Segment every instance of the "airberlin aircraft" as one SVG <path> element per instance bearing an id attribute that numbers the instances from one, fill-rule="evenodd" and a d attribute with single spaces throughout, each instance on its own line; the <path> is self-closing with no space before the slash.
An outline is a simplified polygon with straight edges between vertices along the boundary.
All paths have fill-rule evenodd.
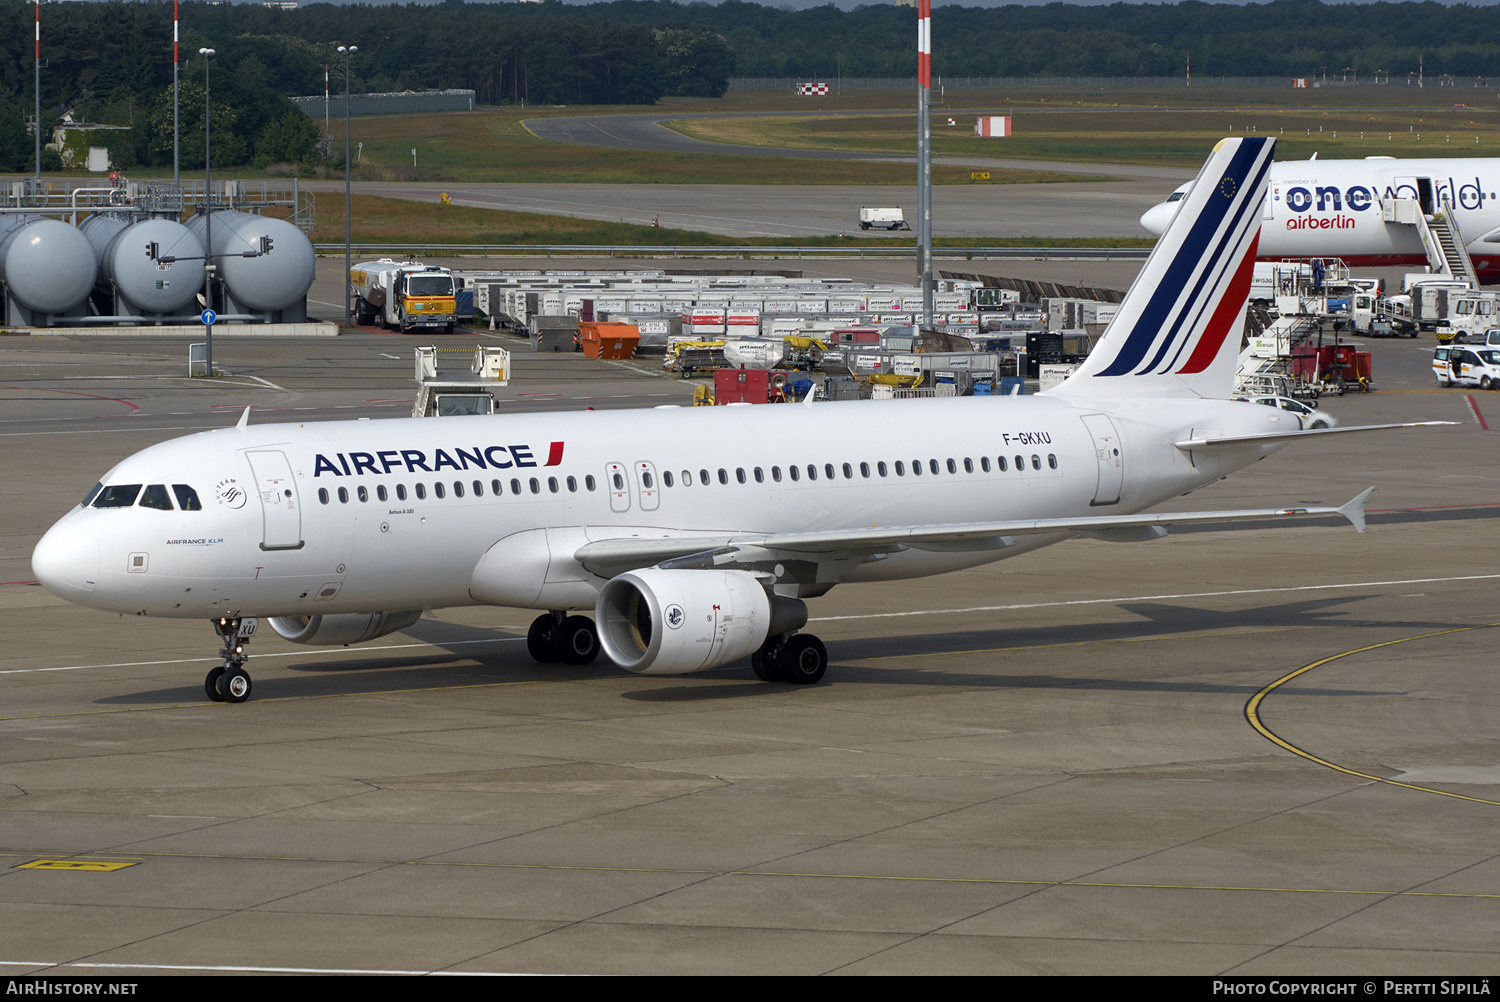
<path id="1" fill-rule="evenodd" d="M 1427 255 L 1415 226 L 1384 220 L 1383 204 L 1397 198 L 1416 201 L 1424 214 L 1432 215 L 1448 202 L 1482 283 L 1500 280 L 1500 159 L 1484 158 L 1416 160 L 1374 157 L 1361 160 L 1313 160 L 1277 162 L 1272 166 L 1267 198 L 1261 212 L 1262 231 L 1258 254 L 1261 260 L 1340 258 L 1353 267 L 1427 265 Z M 1162 234 L 1193 182 L 1188 182 L 1142 216 L 1140 222 L 1149 233 Z"/>
<path id="2" fill-rule="evenodd" d="M 539 609 L 527 641 L 535 659 L 584 665 L 602 651 L 620 668 L 647 674 L 691 674 L 747 657 L 761 679 L 814 684 L 828 666 L 825 645 L 805 631 L 807 604 L 842 582 L 911 578 L 979 565 L 1080 535 L 1125 542 L 1158 538 L 1170 525 L 1338 513 L 1362 530 L 1366 491 L 1342 507 L 1136 514 L 1268 456 L 1293 441 L 1367 429 L 1300 430 L 1294 414 L 1230 399 L 1272 150 L 1270 139 L 1229 139 L 1218 145 L 1091 356 L 1066 383 L 1037 396 L 620 411 L 258 425 L 240 424 L 152 446 L 122 461 L 41 539 L 32 557 L 36 577 L 53 593 L 79 605 L 143 616 L 210 619 L 223 641 L 222 660 L 204 680 L 209 699 L 241 702 L 251 690 L 244 649 L 259 619 L 296 644 L 346 645 L 405 629 L 430 608 L 484 604 Z M 806 408 L 858 435 L 812 437 Z M 942 521 L 912 522 L 913 513 L 940 514 Z"/>

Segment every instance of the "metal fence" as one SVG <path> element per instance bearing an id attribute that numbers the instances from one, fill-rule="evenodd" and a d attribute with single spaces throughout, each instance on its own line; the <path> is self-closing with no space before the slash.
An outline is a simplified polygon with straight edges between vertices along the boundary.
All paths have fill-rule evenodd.
<path id="1" fill-rule="evenodd" d="M 724 246 L 576 245 L 430 244 L 361 241 L 350 244 L 352 254 L 385 253 L 455 257 L 548 257 L 673 258 L 914 258 L 914 247 Z M 986 260 L 990 259 L 1072 261 L 1145 260 L 1151 248 L 1090 248 L 1000 247 L 944 248 L 934 248 L 934 258 L 946 260 Z M 344 254 L 344 243 L 315 243 L 316 252 L 327 255 Z"/>
<path id="2" fill-rule="evenodd" d="M 933 88 L 948 87 L 959 89 L 1073 88 L 1108 89 L 1189 86 L 1183 77 L 1015 77 L 933 76 Z M 799 84 L 811 82 L 828 83 L 831 93 L 840 88 L 916 88 L 916 77 L 840 78 L 805 77 L 730 77 L 729 91 L 756 91 L 793 90 Z M 1212 77 L 1195 75 L 1191 80 L 1190 87 L 1292 87 L 1294 77 L 1287 76 Z M 1325 78 L 1314 76 L 1303 78 L 1308 88 L 1368 86 L 1404 86 L 1409 82 L 1404 74 L 1396 77 L 1370 75 L 1351 79 Z M 1486 84 L 1488 78 L 1431 77 L 1424 82 L 1426 86 Z"/>
<path id="3" fill-rule="evenodd" d="M 416 92 L 353 94 L 349 98 L 349 115 L 354 116 L 408 114 L 454 111 L 473 111 L 475 104 L 475 91 L 467 88 Z M 297 96 L 289 99 L 311 118 L 341 118 L 344 114 L 344 97 L 342 93 L 331 93 L 327 95 Z"/>

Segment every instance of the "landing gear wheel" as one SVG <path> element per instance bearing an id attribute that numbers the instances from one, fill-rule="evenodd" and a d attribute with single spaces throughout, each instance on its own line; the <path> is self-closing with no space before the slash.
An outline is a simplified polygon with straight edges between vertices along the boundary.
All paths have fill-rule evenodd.
<path id="1" fill-rule="evenodd" d="M 204 685 L 206 694 L 209 699 L 216 702 L 222 702 L 225 698 L 220 688 L 221 681 L 226 671 L 225 667 L 219 666 L 210 670 L 206 675 Z"/>
<path id="2" fill-rule="evenodd" d="M 778 659 L 785 680 L 795 684 L 815 684 L 823 678 L 827 667 L 827 652 L 822 642 L 815 636 L 808 634 L 796 634 L 783 646 Z"/>
<path id="3" fill-rule="evenodd" d="M 559 659 L 553 645 L 553 631 L 556 621 L 551 613 L 545 613 L 533 621 L 528 631 L 527 640 L 527 651 L 535 661 L 542 664 L 556 663 Z"/>
<path id="4" fill-rule="evenodd" d="M 773 638 L 768 640 L 758 650 L 751 655 L 751 666 L 756 677 L 762 681 L 772 682 L 785 680 L 785 676 L 782 670 L 779 658 L 780 651 L 779 638 Z"/>
<path id="5" fill-rule="evenodd" d="M 550 631 L 554 656 L 553 660 L 572 666 L 590 665 L 597 657 L 600 649 L 595 623 L 586 616 L 570 616 Z"/>
<path id="6" fill-rule="evenodd" d="M 245 702 L 249 698 L 252 687 L 251 679 L 246 671 L 242 668 L 236 666 L 225 670 L 219 683 L 219 687 L 224 701 L 236 704 Z"/>

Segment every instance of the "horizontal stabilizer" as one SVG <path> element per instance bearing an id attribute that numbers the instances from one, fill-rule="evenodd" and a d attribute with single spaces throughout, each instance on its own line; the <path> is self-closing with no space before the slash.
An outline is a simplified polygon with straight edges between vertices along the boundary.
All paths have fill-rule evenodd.
<path id="1" fill-rule="evenodd" d="M 1340 427 L 1268 433 L 1240 436 L 1214 437 L 1202 437 L 1177 441 L 1173 444 L 1179 450 L 1190 451 L 1222 446 L 1231 446 L 1261 443 L 1270 444 L 1303 441 L 1328 436 L 1409 428 L 1445 426 L 1455 426 L 1458 422 L 1444 421 L 1427 421 L 1406 423 Z"/>

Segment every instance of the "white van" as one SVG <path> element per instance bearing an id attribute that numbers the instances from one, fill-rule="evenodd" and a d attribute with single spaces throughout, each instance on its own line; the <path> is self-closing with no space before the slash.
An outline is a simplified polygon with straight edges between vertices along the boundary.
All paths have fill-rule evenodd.
<path id="1" fill-rule="evenodd" d="M 1433 372 L 1440 386 L 1476 386 L 1484 390 L 1500 388 L 1500 348 L 1470 347 L 1457 344 L 1435 348 L 1433 360 Z"/>

